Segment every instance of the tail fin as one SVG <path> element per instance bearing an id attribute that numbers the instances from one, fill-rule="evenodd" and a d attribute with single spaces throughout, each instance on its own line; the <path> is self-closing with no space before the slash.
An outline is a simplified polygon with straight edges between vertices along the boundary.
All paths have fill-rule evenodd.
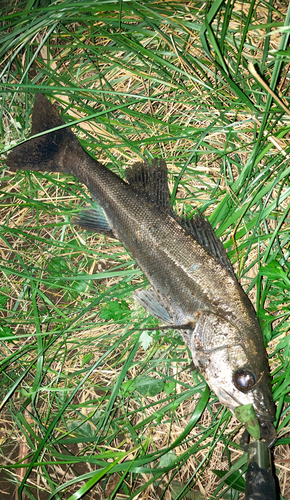
<path id="1" fill-rule="evenodd" d="M 19 169 L 24 170 L 51 171 L 71 173 L 72 153 L 84 152 L 78 140 L 69 128 L 63 128 L 30 140 L 14 148 L 8 156 L 6 163 L 9 168 L 14 171 Z M 45 131 L 65 124 L 65 122 L 47 98 L 42 94 L 38 93 L 35 98 L 35 102 L 33 111 L 31 136 Z M 70 154 L 65 153 L 68 147 Z"/>

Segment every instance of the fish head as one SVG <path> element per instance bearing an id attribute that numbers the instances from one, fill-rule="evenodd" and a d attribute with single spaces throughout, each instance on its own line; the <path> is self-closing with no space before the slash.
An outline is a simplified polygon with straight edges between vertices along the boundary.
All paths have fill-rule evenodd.
<path id="1" fill-rule="evenodd" d="M 241 331 L 231 322 L 215 314 L 202 312 L 195 323 L 195 327 L 189 337 L 192 354 L 194 363 L 206 380 L 208 384 L 218 397 L 220 402 L 233 412 L 236 408 L 243 405 L 252 404 L 260 424 L 261 436 L 269 442 L 275 440 L 276 432 L 272 423 L 275 419 L 275 408 L 272 395 L 270 376 L 266 354 L 263 343 L 261 332 L 257 330 L 256 335 L 241 335 Z M 253 324 L 257 329 L 258 320 Z"/>

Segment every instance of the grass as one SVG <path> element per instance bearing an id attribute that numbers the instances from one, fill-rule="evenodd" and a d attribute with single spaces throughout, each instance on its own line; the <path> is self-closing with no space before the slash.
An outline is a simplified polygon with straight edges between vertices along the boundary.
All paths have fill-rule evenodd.
<path id="1" fill-rule="evenodd" d="M 1 121 L 1 290 L 0 303 L 1 377 L 1 489 L 30 499 L 125 498 L 197 498 L 202 493 L 213 499 L 241 499 L 244 488 L 245 457 L 239 448 L 239 424 L 209 391 L 201 376 L 190 368 L 190 354 L 177 333 L 159 331 L 157 322 L 133 302 L 132 291 L 146 285 L 144 277 L 124 248 L 114 240 L 79 230 L 70 224 L 71 217 L 89 200 L 89 193 L 76 180 L 68 176 L 23 172 L 13 175 L 5 167 L 6 154 L 12 146 L 28 137 L 34 93 L 41 91 L 61 104 L 83 146 L 122 177 L 126 166 L 142 158 L 161 157 L 167 160 L 172 205 L 178 213 L 191 217 L 199 210 L 207 216 L 222 240 L 238 276 L 256 308 L 268 350 L 277 414 L 278 439 L 274 451 L 276 470 L 280 483 L 281 499 L 290 496 L 288 464 L 290 383 L 288 330 L 290 321 L 289 240 L 290 167 L 288 142 L 290 119 L 278 100 L 289 106 L 289 9 L 286 2 L 179 2 L 57 1 L 1 3 Z M 228 471 L 233 466 L 236 472 L 219 484 L 220 470 Z M 262 82 L 249 71 L 249 63 L 254 63 Z M 273 99 L 267 88 L 271 87 L 278 99 Z"/>

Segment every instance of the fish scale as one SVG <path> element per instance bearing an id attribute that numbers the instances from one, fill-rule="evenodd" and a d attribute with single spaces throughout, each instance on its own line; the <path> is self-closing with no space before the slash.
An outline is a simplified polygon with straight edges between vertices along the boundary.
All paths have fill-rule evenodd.
<path id="1" fill-rule="evenodd" d="M 268 364 L 260 327 L 254 308 L 235 277 L 231 264 L 221 243 L 216 237 L 209 223 L 201 215 L 190 221 L 180 219 L 171 209 L 167 181 L 167 168 L 163 160 L 135 164 L 127 169 L 126 182 L 85 152 L 72 132 L 63 126 L 65 122 L 46 98 L 41 94 L 37 94 L 32 120 L 32 135 L 61 126 L 59 130 L 35 138 L 14 148 L 8 157 L 7 164 L 11 169 L 38 170 L 67 173 L 74 175 L 89 188 L 93 198 L 101 207 L 97 210 L 82 211 L 76 222 L 97 232 L 110 234 L 121 241 L 136 261 L 148 279 L 151 288 L 137 292 L 133 295 L 147 310 L 161 321 L 178 329 L 191 351 L 194 363 L 218 397 L 232 412 L 239 406 L 251 403 L 259 419 L 265 439 L 275 439 L 275 429 L 271 423 L 275 418 L 275 408 L 273 402 Z"/>

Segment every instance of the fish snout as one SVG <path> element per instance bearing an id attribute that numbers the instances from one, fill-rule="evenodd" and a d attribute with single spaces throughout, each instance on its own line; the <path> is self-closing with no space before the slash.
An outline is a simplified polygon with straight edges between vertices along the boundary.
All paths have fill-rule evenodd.
<path id="1" fill-rule="evenodd" d="M 260 429 L 261 439 L 263 439 L 267 445 L 269 449 L 274 445 L 277 439 L 277 433 L 276 429 L 271 421 L 267 420 L 263 420 L 259 418 L 258 421 L 259 421 Z"/>

